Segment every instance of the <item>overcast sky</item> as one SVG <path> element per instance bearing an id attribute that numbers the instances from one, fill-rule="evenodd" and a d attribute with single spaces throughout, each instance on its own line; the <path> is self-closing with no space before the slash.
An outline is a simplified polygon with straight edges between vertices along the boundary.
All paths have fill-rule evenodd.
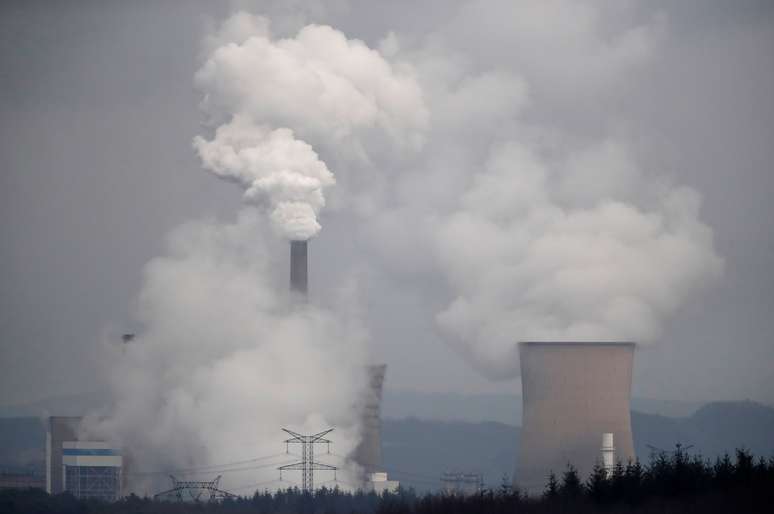
<path id="1" fill-rule="evenodd" d="M 240 192 L 204 173 L 190 143 L 201 130 L 200 95 L 193 87 L 204 36 L 237 7 L 272 17 L 277 30 L 292 33 L 306 22 L 326 23 L 376 49 L 390 30 L 413 42 L 437 31 L 462 54 L 486 67 L 487 60 L 509 60 L 515 41 L 499 37 L 490 15 L 474 2 L 338 2 L 240 2 L 231 7 L 204 1 L 4 1 L 0 6 L 0 404 L 15 404 L 53 395 L 97 390 L 95 348 L 104 340 L 138 328 L 132 318 L 145 264 L 163 251 L 165 235 L 185 221 L 210 217 L 233 220 L 240 205 Z M 583 63 L 556 71 L 541 61 L 524 63 L 535 106 L 524 115 L 535 123 L 590 137 L 625 134 L 641 167 L 664 173 L 702 193 L 701 219 L 714 230 L 716 252 L 726 261 L 723 277 L 669 318 L 657 343 L 640 350 L 635 361 L 634 395 L 677 400 L 751 399 L 774 403 L 774 205 L 770 199 L 774 191 L 774 5 L 770 1 L 632 2 L 630 17 L 659 20 L 659 44 L 651 58 L 603 94 L 589 93 Z M 375 355 L 388 364 L 387 388 L 430 391 L 519 392 L 519 379 L 491 383 L 444 342 L 434 318 L 449 302 L 447 288 L 382 265 L 345 210 L 332 210 L 323 216 L 323 231 L 310 245 L 312 299 L 326 295 L 353 268 L 362 270 L 360 287 Z M 550 89 L 558 72 L 579 85 L 573 97 Z M 557 20 L 557 39 L 561 40 L 566 21 Z"/>

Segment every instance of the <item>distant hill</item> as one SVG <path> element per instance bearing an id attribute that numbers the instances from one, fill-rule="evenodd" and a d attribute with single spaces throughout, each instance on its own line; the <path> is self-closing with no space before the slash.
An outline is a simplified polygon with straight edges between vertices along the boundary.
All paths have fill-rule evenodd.
<path id="1" fill-rule="evenodd" d="M 760 456 L 774 456 L 774 408 L 748 401 L 742 402 L 717 402 L 706 404 L 689 417 L 681 418 L 671 418 L 632 412 L 632 425 L 636 451 L 640 458 L 646 458 L 653 451 L 647 445 L 667 450 L 673 449 L 676 442 L 686 445 L 693 445 L 691 451 L 713 458 L 726 452 L 732 453 L 737 448 L 746 448 Z"/>
<path id="2" fill-rule="evenodd" d="M 513 425 L 520 425 L 522 416 L 522 402 L 520 396 L 511 394 L 472 394 L 450 393 L 427 393 L 411 391 L 397 391 L 387 389 L 384 394 L 383 405 L 383 415 L 387 418 L 402 418 L 413 417 L 449 421 L 465 421 L 469 422 L 492 421 Z M 631 404 L 632 410 L 644 413 L 675 417 L 689 416 L 700 407 L 701 403 L 641 398 L 633 398 Z"/>
<path id="3" fill-rule="evenodd" d="M 35 471 L 39 472 L 44 469 L 45 455 L 45 429 L 42 419 L 28 417 L 26 418 L 0 418 L 0 470 L 13 471 Z"/>
<path id="4" fill-rule="evenodd" d="M 423 490 L 432 487 L 432 477 L 437 488 L 441 472 L 456 470 L 483 473 L 485 481 L 489 487 L 498 487 L 504 474 L 511 476 L 518 451 L 519 427 L 495 422 L 477 423 L 410 419 L 396 420 L 386 419 L 383 424 L 384 463 L 386 470 L 407 485 Z M 648 445 L 668 451 L 674 451 L 676 443 L 695 446 L 688 451 L 713 459 L 727 452 L 731 454 L 738 448 L 745 447 L 757 456 L 774 457 L 774 408 L 751 402 L 719 402 L 705 405 L 689 416 L 680 419 L 632 411 L 632 427 L 636 452 L 641 460 L 647 461 L 652 452 Z M 410 475 L 402 471 L 412 471 L 416 476 Z"/>
<path id="5" fill-rule="evenodd" d="M 521 425 L 521 397 L 513 394 L 473 394 L 451 393 L 428 393 L 412 391 L 399 391 L 386 389 L 382 405 L 384 418 L 400 418 L 417 417 L 423 419 L 476 422 L 491 421 L 514 425 Z M 51 415 L 68 416 L 79 416 L 95 410 L 101 410 L 110 403 L 110 397 L 104 392 L 92 392 L 88 393 L 64 395 L 46 398 L 38 401 L 15 405 L 0 405 L 0 417 L 46 417 Z M 633 398 L 632 409 L 639 412 L 674 417 L 689 416 L 700 407 L 702 403 L 640 398 Z"/>
<path id="6" fill-rule="evenodd" d="M 516 460 L 520 430 L 517 426 L 494 421 L 486 422 L 451 421 L 410 418 L 395 419 L 385 416 L 383 423 L 383 443 L 384 467 L 391 477 L 422 491 L 440 486 L 440 474 L 446 471 L 476 472 L 483 474 L 488 487 L 497 487 L 505 474 L 510 477 Z M 695 446 L 689 451 L 712 459 L 726 452 L 732 453 L 737 448 L 745 447 L 757 456 L 774 457 L 774 408 L 751 402 L 718 402 L 705 405 L 689 416 L 677 418 L 632 411 L 632 425 L 636 452 L 641 460 L 647 461 L 651 451 L 648 445 L 668 451 L 673 450 L 676 443 Z M 45 430 L 40 418 L 0 418 L 0 468 L 42 470 L 45 450 Z M 430 415 L 439 414 L 431 410 Z"/>
<path id="7" fill-rule="evenodd" d="M 399 420 L 387 419 L 383 420 L 383 455 L 384 467 L 391 477 L 420 490 L 438 488 L 440 474 L 445 471 L 475 472 L 483 474 L 488 481 L 499 482 L 503 475 L 511 475 L 516 455 L 519 428 L 496 422 L 477 423 L 421 420 L 413 418 Z"/>

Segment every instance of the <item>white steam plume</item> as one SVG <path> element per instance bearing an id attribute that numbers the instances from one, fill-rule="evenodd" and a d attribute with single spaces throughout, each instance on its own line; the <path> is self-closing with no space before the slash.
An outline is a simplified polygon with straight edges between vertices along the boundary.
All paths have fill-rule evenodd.
<path id="1" fill-rule="evenodd" d="M 419 88 L 407 70 L 395 70 L 379 53 L 327 26 L 311 25 L 302 28 L 293 39 L 272 39 L 267 19 L 240 12 L 225 22 L 219 33 L 209 40 L 209 54 L 194 80 L 205 95 L 201 107 L 212 123 L 219 126 L 213 139 L 195 138 L 194 143 L 204 167 L 218 176 L 241 184 L 246 190 L 245 199 L 268 207 L 275 227 L 287 238 L 304 240 L 313 236 L 321 229 L 316 217 L 325 203 L 323 191 L 334 183 L 334 177 L 309 144 L 295 138 L 294 133 L 323 146 L 348 148 L 364 162 L 368 161 L 367 136 L 375 130 L 387 134 L 397 147 L 416 147 L 421 144 L 426 115 Z"/>
<path id="2" fill-rule="evenodd" d="M 282 453 L 282 426 L 308 434 L 334 426 L 337 455 L 349 455 L 360 441 L 363 396 L 368 394 L 366 332 L 350 310 L 288 305 L 285 281 L 280 281 L 266 244 L 270 239 L 260 213 L 253 207 L 245 207 L 234 224 L 190 223 L 171 234 L 167 254 L 147 264 L 137 315 L 145 330 L 106 364 L 115 405 L 105 418 L 91 417 L 86 426 L 92 435 L 122 443 L 131 462 L 129 479 L 132 492 L 155 492 L 167 484 L 166 470 L 195 468 L 194 476 L 205 480 L 223 473 L 223 488 L 231 489 L 258 483 L 267 488 L 289 486 L 277 481 L 276 467 L 294 458 Z M 272 228 L 291 240 L 307 240 L 321 229 L 316 217 L 325 204 L 324 189 L 334 184 L 334 176 L 307 140 L 329 150 L 339 145 L 356 149 L 345 157 L 368 163 L 376 135 L 388 134 L 394 148 L 417 149 L 427 117 L 419 88 L 408 69 L 396 70 L 375 51 L 329 27 L 312 25 L 303 28 L 294 39 L 271 39 L 268 20 L 240 13 L 227 20 L 219 32 L 208 39 L 206 60 L 194 79 L 205 95 L 201 106 L 214 130 L 210 138 L 196 137 L 193 144 L 207 171 L 243 187 L 245 200 L 269 211 Z M 358 484 L 362 471 L 348 461 L 337 460 L 343 483 Z M 253 459 L 263 459 L 241 470 L 216 465 Z"/>
<path id="3" fill-rule="evenodd" d="M 321 230 L 316 216 L 325 204 L 323 189 L 335 183 L 334 177 L 309 144 L 295 139 L 291 130 L 283 128 L 272 130 L 252 124 L 248 119 L 236 115 L 230 123 L 219 127 L 213 140 L 209 142 L 200 137 L 195 138 L 194 143 L 204 166 L 218 177 L 237 182 L 245 189 L 244 196 L 246 200 L 269 206 L 272 221 L 285 237 L 292 240 L 307 240 Z"/>
<path id="4" fill-rule="evenodd" d="M 265 482 L 265 488 L 286 487 L 293 482 L 278 483 L 276 467 L 297 458 L 284 453 L 282 426 L 307 434 L 334 426 L 335 452 L 345 456 L 359 443 L 359 414 L 354 407 L 366 389 L 364 331 L 357 322 L 321 308 L 289 309 L 283 287 L 274 283 L 275 272 L 265 240 L 267 235 L 261 215 L 253 209 L 245 209 L 234 224 L 225 225 L 214 222 L 191 222 L 170 234 L 167 253 L 146 265 L 138 318 L 146 329 L 106 363 L 115 406 L 107 419 L 90 419 L 89 428 L 94 435 L 119 442 L 126 450 L 131 463 L 127 469 L 131 491 L 153 493 L 168 487 L 166 470 L 195 469 L 177 478 L 208 480 L 222 473 L 221 487 L 250 495 L 255 488 L 237 489 L 245 485 Z M 344 468 L 340 479 L 356 484 L 358 470 L 339 460 L 331 463 Z M 235 465 L 206 467 L 255 459 L 263 460 Z"/>
<path id="5" fill-rule="evenodd" d="M 573 200 L 561 202 L 563 179 L 550 177 L 545 165 L 528 148 L 512 143 L 494 149 L 484 170 L 475 175 L 457 210 L 439 226 L 436 242 L 443 270 L 454 287 L 457 297 L 437 318 L 447 338 L 481 370 L 495 378 L 513 377 L 517 360 L 515 342 L 519 340 L 544 340 L 549 341 L 628 340 L 645 343 L 658 340 L 663 320 L 722 270 L 722 261 L 714 254 L 711 230 L 698 220 L 700 201 L 697 192 L 685 187 L 656 187 L 643 208 L 622 199 L 635 196 L 649 183 L 634 179 L 627 187 L 624 174 L 629 164 L 620 162 L 604 148 L 589 170 L 561 169 L 557 173 L 572 173 L 574 183 L 578 174 L 596 175 L 596 180 L 580 185 Z M 611 190 L 619 194 L 619 200 L 606 195 Z"/>
<path id="6" fill-rule="evenodd" d="M 602 5 L 584 0 L 527 0 L 521 2 L 468 0 L 448 22 L 420 40 L 391 32 L 382 44 L 398 59 L 410 62 L 420 78 L 432 119 L 423 153 L 395 177 L 394 195 L 364 221 L 364 233 L 391 272 L 400 275 L 408 273 L 434 273 L 450 297 L 436 319 L 443 337 L 477 369 L 491 378 L 508 378 L 518 374 L 518 340 L 633 340 L 639 343 L 658 342 L 665 320 L 722 273 L 723 261 L 714 250 L 712 230 L 699 219 L 700 195 L 691 188 L 672 184 L 666 177 L 644 172 L 635 161 L 624 137 L 602 136 L 595 142 L 587 125 L 577 132 L 571 121 L 584 104 L 605 106 L 605 99 L 657 53 L 667 25 L 660 13 L 643 20 L 629 4 Z M 400 168 L 383 162 L 385 169 Z"/>

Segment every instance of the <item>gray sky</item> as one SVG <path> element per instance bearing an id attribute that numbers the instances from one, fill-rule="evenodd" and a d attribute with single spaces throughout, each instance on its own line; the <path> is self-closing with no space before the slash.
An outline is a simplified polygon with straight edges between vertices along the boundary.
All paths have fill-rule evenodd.
<path id="1" fill-rule="evenodd" d="M 95 389 L 95 349 L 101 339 L 136 329 L 131 320 L 143 265 L 162 251 L 164 234 L 186 220 L 211 216 L 232 219 L 239 206 L 239 193 L 202 172 L 190 141 L 200 131 L 199 96 L 192 87 L 202 37 L 231 10 L 208 2 L 78 2 L 6 1 L 0 7 L 0 292 L 0 404 L 14 404 L 51 395 Z M 774 273 L 774 235 L 771 196 L 774 191 L 774 101 L 774 10 L 769 2 L 663 2 L 659 6 L 665 17 L 665 35 L 656 57 L 603 98 L 581 95 L 573 102 L 553 101 L 552 90 L 536 91 L 536 102 L 544 107 L 527 116 L 593 136 L 613 129 L 627 134 L 643 167 L 664 171 L 704 195 L 702 219 L 714 229 L 716 249 L 727 263 L 722 280 L 682 309 L 666 325 L 661 342 L 638 352 L 634 387 L 636 395 L 678 400 L 751 399 L 774 403 Z M 431 391 L 518 391 L 518 380 L 493 384 L 480 376 L 440 339 L 433 318 L 448 301 L 442 288 L 413 277 L 402 279 L 376 265 L 364 268 L 362 288 L 377 356 L 389 364 L 387 387 Z M 415 9 L 413 1 L 332 3 L 326 9 L 296 1 L 309 19 L 327 23 L 373 46 L 390 30 L 418 37 L 451 22 L 460 3 L 430 1 Z M 325 214 L 323 233 L 310 245 L 313 296 L 326 294 L 353 267 L 363 267 L 372 251 L 359 239 L 348 217 L 336 211 Z M 498 59 L 474 18 L 469 33 L 460 28 L 459 47 Z M 252 12 L 278 12 L 278 26 L 297 24 L 294 11 L 252 1 Z M 650 2 L 633 12 L 648 17 L 659 5 Z"/>

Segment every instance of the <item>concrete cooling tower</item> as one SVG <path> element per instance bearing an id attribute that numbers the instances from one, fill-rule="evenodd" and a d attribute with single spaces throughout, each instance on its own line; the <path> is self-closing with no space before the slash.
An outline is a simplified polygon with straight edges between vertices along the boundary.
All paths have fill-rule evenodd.
<path id="1" fill-rule="evenodd" d="M 290 250 L 290 288 L 291 292 L 299 294 L 305 298 L 308 293 L 308 268 L 307 257 L 308 241 L 291 241 Z"/>
<path id="2" fill-rule="evenodd" d="M 381 404 L 383 384 L 386 372 L 386 365 L 376 365 L 367 367 L 370 385 L 364 404 L 362 412 L 362 423 L 363 429 L 361 442 L 355 450 L 354 459 L 363 469 L 366 474 L 374 473 L 380 470 L 382 463 L 381 434 Z"/>
<path id="3" fill-rule="evenodd" d="M 630 399 L 635 343 L 601 342 L 524 342 L 519 344 L 522 382 L 523 416 L 519 456 L 514 477 L 514 485 L 532 495 L 543 491 L 549 475 L 553 471 L 559 478 L 570 463 L 575 467 L 584 481 L 596 463 L 600 460 L 603 434 L 612 434 L 615 442 L 615 459 L 624 462 L 635 458 L 630 419 Z"/>

